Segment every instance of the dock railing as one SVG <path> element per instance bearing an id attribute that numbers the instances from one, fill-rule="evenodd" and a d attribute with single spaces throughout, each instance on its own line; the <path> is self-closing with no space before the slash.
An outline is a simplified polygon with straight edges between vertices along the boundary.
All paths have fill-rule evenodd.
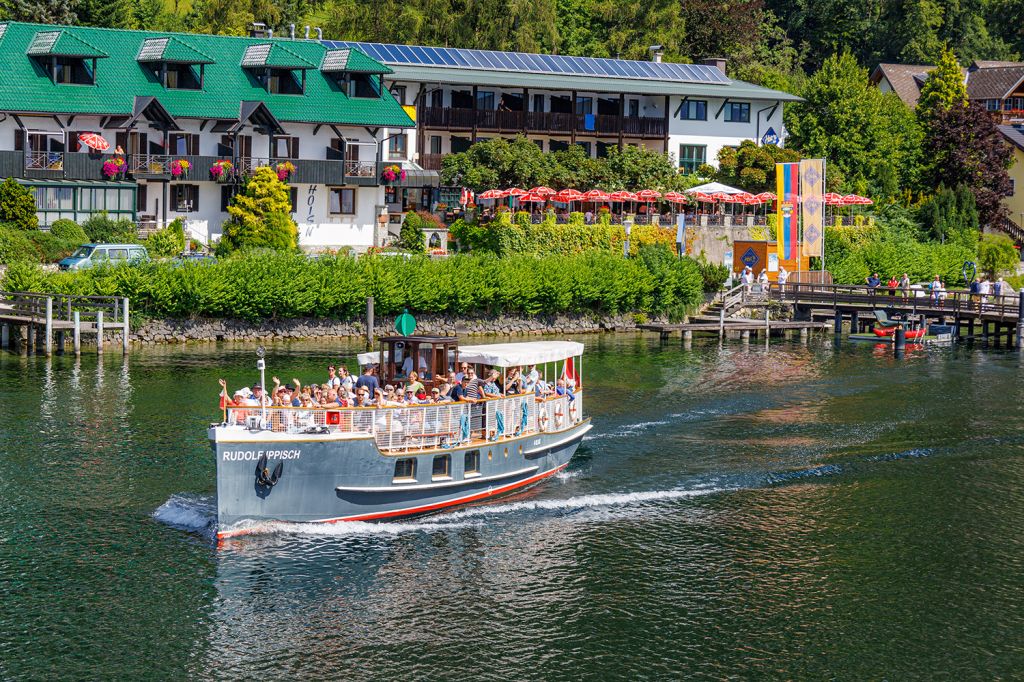
<path id="1" fill-rule="evenodd" d="M 578 391 L 571 395 L 553 396 L 541 399 L 528 394 L 486 399 L 475 402 L 453 402 L 397 407 L 334 408 L 268 407 L 264 409 L 258 406 L 230 407 L 226 410 L 226 425 L 253 431 L 269 430 L 278 433 L 345 434 L 357 436 L 370 435 L 381 450 L 392 452 L 409 452 L 490 442 L 499 442 L 518 436 L 551 431 L 561 431 L 583 420 L 583 391 Z"/>
<path id="2" fill-rule="evenodd" d="M 935 294 L 926 288 L 911 288 L 908 292 L 899 288 L 891 289 L 887 286 L 847 285 L 790 282 L 781 288 L 774 286 L 771 291 L 771 297 L 776 300 L 804 305 L 825 305 L 834 309 L 839 307 L 896 308 L 912 313 L 945 314 L 955 316 L 1017 321 L 1019 308 L 1019 294 L 1003 295 L 988 294 L 982 295 L 963 289 L 947 289 Z"/>
<path id="3" fill-rule="evenodd" d="M 44 348 L 47 355 L 52 354 L 53 332 L 63 335 L 66 330 L 74 332 L 74 346 L 76 354 L 80 352 L 81 333 L 97 333 L 98 349 L 102 352 L 102 339 L 105 328 L 121 329 L 122 333 L 122 347 L 127 350 L 129 335 L 129 301 L 128 297 L 106 296 L 89 296 L 49 293 L 0 291 L 0 325 L 27 325 L 31 331 L 35 327 L 40 327 L 44 334 Z"/>

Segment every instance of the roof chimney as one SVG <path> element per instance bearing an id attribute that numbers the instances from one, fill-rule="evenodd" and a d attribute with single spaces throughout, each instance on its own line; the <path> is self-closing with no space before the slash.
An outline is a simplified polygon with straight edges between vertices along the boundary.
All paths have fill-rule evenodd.
<path id="1" fill-rule="evenodd" d="M 652 61 L 658 63 L 662 61 L 664 51 L 662 45 L 651 45 L 648 49 L 652 56 Z"/>
<path id="2" fill-rule="evenodd" d="M 309 41 L 311 29 L 310 25 L 305 25 L 304 28 L 304 39 Z"/>
<path id="3" fill-rule="evenodd" d="M 295 38 L 295 30 L 296 26 L 294 23 L 290 23 L 292 24 L 289 24 L 289 38 L 292 40 L 296 39 Z"/>
<path id="4" fill-rule="evenodd" d="M 266 25 L 261 22 L 254 22 L 250 25 L 249 36 L 255 38 L 262 38 L 266 36 Z"/>
<path id="5" fill-rule="evenodd" d="M 319 41 L 323 39 L 323 33 L 321 28 L 320 27 L 316 27 L 314 28 L 316 35 L 318 41 Z"/>
<path id="6" fill-rule="evenodd" d="M 714 67 L 721 71 L 724 75 L 726 72 L 727 59 L 725 58 L 713 57 L 700 60 L 700 64 Z"/>

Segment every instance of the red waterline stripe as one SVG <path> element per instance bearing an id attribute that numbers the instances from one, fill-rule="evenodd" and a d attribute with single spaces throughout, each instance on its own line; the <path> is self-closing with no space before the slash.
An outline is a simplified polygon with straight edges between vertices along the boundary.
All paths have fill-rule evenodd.
<path id="1" fill-rule="evenodd" d="M 393 511 L 321 520 L 314 523 L 336 523 L 350 521 L 363 521 L 397 517 L 427 512 L 461 504 L 465 504 L 509 491 L 543 479 L 560 471 L 568 466 L 568 462 L 551 470 L 514 483 L 491 490 L 465 497 L 438 503 Z M 246 535 L 253 533 L 256 529 L 240 529 L 235 531 L 217 532 L 217 539 L 219 540 Z"/>

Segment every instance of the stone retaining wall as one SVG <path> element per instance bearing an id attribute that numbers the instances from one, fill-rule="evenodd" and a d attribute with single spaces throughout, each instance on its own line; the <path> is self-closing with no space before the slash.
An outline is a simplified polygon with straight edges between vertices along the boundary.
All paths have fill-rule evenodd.
<path id="1" fill-rule="evenodd" d="M 239 319 L 183 319 L 149 320 L 131 332 L 131 342 L 147 344 L 225 341 L 248 341 L 273 339 L 344 338 L 365 338 L 365 324 L 364 320 L 344 320 L 315 318 L 282 319 L 251 323 Z M 665 320 L 629 314 L 603 317 L 590 314 L 551 316 L 492 316 L 460 317 L 444 315 L 417 315 L 417 334 L 456 334 L 460 336 L 492 335 L 525 336 L 547 334 L 577 334 L 635 330 L 638 322 Z M 378 336 L 393 333 L 394 317 L 375 319 L 375 331 Z M 107 335 L 108 344 L 114 335 Z"/>

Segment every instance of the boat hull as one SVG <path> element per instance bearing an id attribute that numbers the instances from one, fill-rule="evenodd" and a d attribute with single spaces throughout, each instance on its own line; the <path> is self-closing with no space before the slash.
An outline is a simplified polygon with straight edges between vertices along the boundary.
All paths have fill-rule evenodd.
<path id="1" fill-rule="evenodd" d="M 212 427 L 210 435 L 217 463 L 218 538 L 224 538 L 251 532 L 251 522 L 271 521 L 306 522 L 373 521 L 416 515 L 504 494 L 533 484 L 565 468 L 591 425 L 587 419 L 566 429 L 422 452 L 383 453 L 371 438 L 335 435 L 295 435 L 248 431 L 237 427 Z M 281 476 L 272 487 L 257 480 L 256 469 L 262 459 L 270 472 L 281 462 Z M 415 459 L 413 476 L 395 480 L 397 459 Z M 435 475 L 435 458 L 447 458 L 444 475 Z"/>

